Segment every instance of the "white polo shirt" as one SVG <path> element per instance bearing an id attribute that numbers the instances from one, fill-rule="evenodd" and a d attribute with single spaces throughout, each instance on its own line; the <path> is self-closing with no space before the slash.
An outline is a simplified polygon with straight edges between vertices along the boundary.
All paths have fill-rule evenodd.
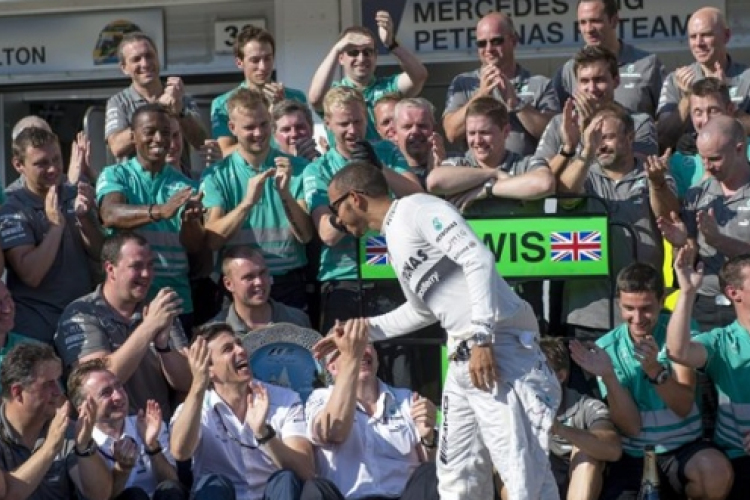
<path id="1" fill-rule="evenodd" d="M 322 411 L 331 395 L 333 387 L 315 389 L 306 402 L 306 414 L 308 435 L 315 446 L 317 474 L 332 481 L 347 499 L 351 500 L 373 495 L 399 497 L 413 472 L 420 463 L 417 447 L 420 439 L 410 411 L 412 394 L 410 390 L 393 388 L 379 381 L 379 393 L 375 414 L 370 417 L 361 405 L 357 405 L 352 429 L 346 441 L 339 445 L 325 445 L 313 440 L 313 423 L 318 414 Z"/>
<path id="2" fill-rule="evenodd" d="M 145 446 L 137 429 L 137 415 L 126 416 L 121 439 L 127 436 L 135 440 L 139 454 L 135 465 L 131 471 L 125 488 L 136 487 L 142 488 L 149 496 L 153 495 L 159 481 L 152 469 L 151 458 L 145 452 Z M 116 440 L 102 432 L 98 427 L 94 427 L 92 437 L 98 446 L 100 454 L 111 471 L 114 466 L 114 454 L 113 447 Z M 158 440 L 162 448 L 162 452 L 167 460 L 174 466 L 175 462 L 169 451 L 169 429 L 166 421 L 162 426 Z"/>
<path id="3" fill-rule="evenodd" d="M 235 416 L 231 409 L 214 390 L 208 390 L 205 395 L 201 411 L 199 443 L 192 459 L 192 469 L 197 483 L 199 478 L 207 474 L 221 474 L 231 481 L 236 489 L 236 498 L 246 500 L 261 500 L 270 475 L 279 469 L 258 445 L 253 433 L 249 426 Z M 269 384 L 263 383 L 267 390 L 270 403 L 266 422 L 274 428 L 278 437 L 284 439 L 296 436 L 306 438 L 304 411 L 299 395 L 294 391 Z M 180 405 L 173 416 L 172 424 L 182 410 L 184 405 Z"/>

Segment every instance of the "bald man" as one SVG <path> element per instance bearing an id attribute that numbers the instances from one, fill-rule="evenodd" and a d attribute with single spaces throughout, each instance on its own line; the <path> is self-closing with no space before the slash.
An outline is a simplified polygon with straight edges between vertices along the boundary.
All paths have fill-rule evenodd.
<path id="1" fill-rule="evenodd" d="M 713 76 L 726 83 L 736 110 L 735 115 L 741 122 L 747 134 L 750 133 L 750 69 L 745 65 L 733 60 L 728 54 L 727 45 L 731 37 L 731 31 L 727 25 L 725 17 L 718 9 L 711 7 L 704 7 L 692 14 L 688 24 L 689 46 L 695 62 L 689 65 L 678 68 L 667 77 L 662 88 L 657 113 L 657 129 L 661 148 L 673 147 L 682 133 L 692 131 L 693 127 L 690 118 L 689 88 L 693 83 L 706 77 Z"/>
<path id="2" fill-rule="evenodd" d="M 670 221 L 662 217 L 657 221 L 663 234 L 676 249 L 686 245 L 698 245 L 699 258 L 704 267 L 704 278 L 699 289 L 692 315 L 703 331 L 728 325 L 736 319 L 736 314 L 728 298 L 723 294 L 719 284 L 718 272 L 727 259 L 738 255 L 750 253 L 750 163 L 747 156 L 747 139 L 745 129 L 739 121 L 729 116 L 716 116 L 703 126 L 697 137 L 697 146 L 709 176 L 698 185 L 688 190 L 682 210 L 682 221 L 674 214 Z"/>
<path id="3" fill-rule="evenodd" d="M 510 131 L 505 145 L 508 150 L 523 156 L 533 155 L 538 142 L 550 119 L 560 107 L 552 89 L 547 90 L 549 79 L 540 75 L 534 75 L 516 63 L 514 51 L 519 39 L 511 20 L 506 14 L 493 11 L 485 16 L 477 23 L 476 41 L 481 68 L 457 75 L 449 86 L 443 120 L 446 137 L 449 141 L 466 149 L 465 128 L 466 111 L 470 102 L 479 97 L 492 96 L 504 103 L 510 113 Z"/>

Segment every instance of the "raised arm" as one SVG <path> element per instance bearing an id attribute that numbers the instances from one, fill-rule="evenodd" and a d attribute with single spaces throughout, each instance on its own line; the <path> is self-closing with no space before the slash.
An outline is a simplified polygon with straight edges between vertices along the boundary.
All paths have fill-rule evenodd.
<path id="1" fill-rule="evenodd" d="M 428 73 L 427 69 L 418 57 L 402 46 L 395 41 L 395 29 L 390 14 L 386 11 L 377 11 L 375 20 L 378 27 L 378 34 L 381 41 L 385 47 L 393 47 L 390 52 L 398 59 L 403 72 L 398 77 L 397 83 L 399 92 L 404 96 L 409 97 L 417 96 L 421 92 L 422 88 L 428 77 Z"/>
<path id="2" fill-rule="evenodd" d="M 179 461 L 189 460 L 194 454 L 199 444 L 201 431 L 202 406 L 207 388 L 209 384 L 209 374 L 210 354 L 204 337 L 197 337 L 186 354 L 192 376 L 192 383 L 185 400 L 174 417 L 171 425 L 170 450 L 173 457 Z"/>

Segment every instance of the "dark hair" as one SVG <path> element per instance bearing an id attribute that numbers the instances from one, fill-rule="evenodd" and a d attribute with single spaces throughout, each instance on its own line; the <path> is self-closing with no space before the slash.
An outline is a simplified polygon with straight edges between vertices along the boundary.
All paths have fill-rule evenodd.
<path id="1" fill-rule="evenodd" d="M 125 62 L 124 58 L 123 49 L 125 45 L 135 42 L 144 41 L 148 43 L 156 53 L 156 46 L 152 38 L 144 33 L 140 32 L 132 32 L 124 35 L 121 40 L 118 46 L 117 52 L 119 64 L 123 64 Z"/>
<path id="2" fill-rule="evenodd" d="M 159 103 L 148 103 L 142 106 L 141 106 L 135 110 L 131 118 L 131 125 L 133 129 L 137 128 L 139 122 L 142 116 L 152 113 L 157 114 L 163 114 L 168 118 L 173 115 L 169 110 Z"/>
<path id="3" fill-rule="evenodd" d="M 584 123 L 584 129 L 597 117 L 601 116 L 607 118 L 616 118 L 622 125 L 626 134 L 633 134 L 635 130 L 635 125 L 631 113 L 625 108 L 617 102 L 609 102 L 601 105 L 597 111 Z"/>
<path id="4" fill-rule="evenodd" d="M 622 293 L 636 293 L 653 292 L 660 299 L 664 297 L 665 288 L 661 272 L 649 264 L 639 262 L 635 262 L 625 267 L 618 273 L 616 281 L 617 291 L 618 296 Z"/>
<path id="5" fill-rule="evenodd" d="M 341 191 L 361 191 L 372 197 L 387 197 L 389 194 L 389 189 L 385 177 L 381 171 L 369 162 L 362 160 L 356 160 L 350 162 L 342 169 L 333 176 L 331 183 L 336 185 Z"/>
<path id="6" fill-rule="evenodd" d="M 284 99 L 273 105 L 272 110 L 272 115 L 275 127 L 276 122 L 285 116 L 298 112 L 302 113 L 307 123 L 312 129 L 314 125 L 312 113 L 308 106 L 298 101 L 291 99 Z"/>
<path id="7" fill-rule="evenodd" d="M 602 3 L 604 7 L 605 12 L 610 19 L 614 16 L 618 14 L 619 10 L 619 6 L 617 0 L 578 0 L 578 6 L 582 3 L 591 3 L 595 2 Z"/>
<path id="8" fill-rule="evenodd" d="M 70 374 L 67 381 L 67 386 L 68 396 L 72 404 L 76 409 L 80 406 L 86 398 L 82 392 L 82 388 L 85 381 L 91 373 L 105 371 L 110 371 L 108 367 L 108 361 L 104 358 L 96 358 L 80 363 Z"/>
<path id="9" fill-rule="evenodd" d="M 502 129 L 509 123 L 509 116 L 507 108 L 503 103 L 491 96 L 483 96 L 472 100 L 467 107 L 465 115 L 468 119 L 469 116 L 483 116 L 488 118 L 497 126 Z"/>
<path id="10" fill-rule="evenodd" d="M 228 272 L 228 266 L 231 260 L 240 258 L 249 260 L 252 259 L 259 258 L 263 259 L 263 255 L 260 249 L 252 247 L 248 245 L 233 245 L 235 246 L 230 246 L 223 252 L 222 259 L 222 273 L 227 276 Z"/>
<path id="11" fill-rule="evenodd" d="M 59 145 L 59 140 L 57 135 L 47 130 L 37 127 L 29 127 L 23 129 L 12 142 L 12 156 L 19 162 L 23 163 L 28 148 L 41 148 L 49 144 L 54 143 Z"/>
<path id="12" fill-rule="evenodd" d="M 222 333 L 228 333 L 235 337 L 237 337 L 235 332 L 231 325 L 225 322 L 210 322 L 193 329 L 193 335 L 192 342 L 194 342 L 200 337 L 204 338 L 207 343 L 209 342 Z"/>
<path id="13" fill-rule="evenodd" d="M 270 45 L 273 53 L 275 56 L 275 41 L 270 32 L 262 28 L 251 25 L 246 25 L 236 37 L 233 47 L 235 58 L 244 59 L 244 49 L 246 45 L 252 41 L 256 41 L 260 43 L 266 43 Z"/>
<path id="14" fill-rule="evenodd" d="M 689 95 L 692 96 L 702 97 L 715 96 L 719 97 L 725 106 L 729 105 L 732 101 L 730 95 L 728 86 L 725 83 L 718 79 L 713 77 L 707 77 L 693 83 L 689 90 Z"/>
<path id="15" fill-rule="evenodd" d="M 36 370 L 39 364 L 46 361 L 60 361 L 51 345 L 34 342 L 20 344 L 12 348 L 4 358 L 0 367 L 0 385 L 2 385 L 2 395 L 4 399 L 10 398 L 12 386 L 18 384 L 25 388 L 32 384 L 37 375 Z"/>
<path id="16" fill-rule="evenodd" d="M 570 372 L 570 361 L 568 349 L 563 339 L 558 337 L 543 337 L 540 341 L 540 347 L 547 360 L 548 363 L 552 370 L 556 372 L 563 370 Z"/>
<path id="17" fill-rule="evenodd" d="M 108 262 L 114 265 L 118 263 L 121 256 L 121 249 L 128 241 L 134 241 L 141 247 L 149 245 L 148 240 L 140 234 L 130 231 L 119 231 L 106 237 L 103 243 L 101 253 L 101 260 L 103 264 Z"/>
<path id="18" fill-rule="evenodd" d="M 574 55 L 574 73 L 577 77 L 580 69 L 598 62 L 602 61 L 606 62 L 609 72 L 613 78 L 619 77 L 619 67 L 616 55 L 610 50 L 600 46 L 595 46 L 587 45 Z"/>
<path id="19" fill-rule="evenodd" d="M 742 270 L 750 265 L 750 254 L 741 254 L 727 260 L 722 266 L 718 274 L 720 288 L 723 292 L 728 286 L 738 289 L 742 289 L 744 279 Z"/>

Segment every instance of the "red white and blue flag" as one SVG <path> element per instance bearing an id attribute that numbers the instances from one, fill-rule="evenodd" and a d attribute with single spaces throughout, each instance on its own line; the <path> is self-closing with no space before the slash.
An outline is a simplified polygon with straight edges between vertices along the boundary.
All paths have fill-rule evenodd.
<path id="1" fill-rule="evenodd" d="M 551 244 L 551 260 L 558 262 L 585 261 L 597 261 L 601 260 L 602 247 L 601 232 L 597 231 L 581 231 L 577 232 L 552 232 L 550 236 Z"/>
<path id="2" fill-rule="evenodd" d="M 386 240 L 384 236 L 369 236 L 366 241 L 366 261 L 367 265 L 379 266 L 382 265 L 388 265 L 390 262 L 387 249 Z"/>

